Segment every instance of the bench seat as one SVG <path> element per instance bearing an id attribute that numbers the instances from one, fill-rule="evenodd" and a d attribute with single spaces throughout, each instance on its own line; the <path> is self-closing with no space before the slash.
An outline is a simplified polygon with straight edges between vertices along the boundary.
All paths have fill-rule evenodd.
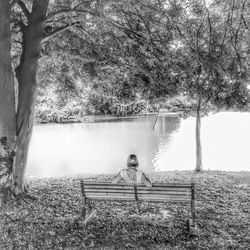
<path id="1" fill-rule="evenodd" d="M 195 183 L 163 183 L 159 184 L 154 182 L 150 188 L 140 184 L 133 185 L 135 184 L 118 183 L 118 184 L 85 181 L 81 180 L 80 183 L 83 200 L 83 206 L 82 215 L 86 222 L 92 217 L 94 212 L 90 213 L 90 215 L 86 217 L 86 212 L 88 208 L 92 209 L 90 201 L 97 200 L 111 200 L 116 201 L 123 200 L 131 201 L 162 202 L 190 202 L 191 208 L 191 217 L 188 219 L 189 227 L 195 227 Z"/>

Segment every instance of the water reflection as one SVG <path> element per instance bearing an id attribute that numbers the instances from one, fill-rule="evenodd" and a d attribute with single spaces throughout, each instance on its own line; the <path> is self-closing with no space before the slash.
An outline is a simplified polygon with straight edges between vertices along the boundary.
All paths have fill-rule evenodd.
<path id="1" fill-rule="evenodd" d="M 203 156 L 203 169 L 233 171 L 250 171 L 250 158 L 249 154 L 250 140 L 250 113 L 222 112 L 216 114 L 212 114 L 202 119 L 201 135 Z M 195 117 L 191 117 L 181 121 L 181 125 L 174 137 L 170 145 L 160 147 L 153 161 L 156 169 L 160 171 L 169 170 L 187 170 L 194 169 L 195 163 Z"/>
<path id="2" fill-rule="evenodd" d="M 152 152 L 152 164 L 154 167 L 155 171 L 160 171 L 160 167 L 161 167 L 159 163 L 161 159 L 161 155 L 166 154 L 166 153 L 169 149 L 171 147 L 173 138 L 175 138 L 177 133 L 178 133 L 180 125 L 180 118 L 178 117 L 173 117 L 159 116 L 155 127 L 155 134 L 157 137 L 157 145 L 155 145 L 155 147 Z M 164 166 L 165 164 L 161 165 Z"/>
<path id="3" fill-rule="evenodd" d="M 76 124 L 59 124 L 37 125 L 34 129 L 29 156 L 27 173 L 28 175 L 44 177 L 84 174 L 88 173 L 93 174 L 115 173 L 121 168 L 126 166 L 126 159 L 129 154 L 134 153 L 138 155 L 141 167 L 145 172 L 156 171 L 194 169 L 195 163 L 195 139 L 194 134 L 195 122 L 195 118 L 182 119 L 171 117 L 159 117 L 154 130 L 153 128 L 156 117 L 145 117 L 143 118 L 107 122 Z M 250 117 L 249 113 L 220 113 L 206 117 L 202 119 L 202 139 L 204 168 L 226 170 L 249 170 L 250 162 L 248 151 L 250 144 Z"/>

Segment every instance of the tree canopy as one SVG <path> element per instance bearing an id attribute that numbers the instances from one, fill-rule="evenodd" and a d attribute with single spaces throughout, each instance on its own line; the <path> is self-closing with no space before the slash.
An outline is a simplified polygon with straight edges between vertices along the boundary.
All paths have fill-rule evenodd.
<path id="1" fill-rule="evenodd" d="M 247 105 L 247 83 L 249 75 L 249 49 L 247 35 L 248 30 L 249 4 L 245 1 L 179 1 L 131 1 L 110 1 L 94 9 L 92 15 L 88 13 L 88 22 L 84 21 L 87 15 L 81 16 L 67 12 L 58 16 L 64 19 L 71 18 L 71 23 L 78 21 L 79 23 L 56 36 L 44 46 L 43 53 L 46 59 L 52 62 L 54 56 L 64 58 L 61 62 L 69 65 L 71 78 L 74 74 L 75 79 L 71 83 L 71 88 L 79 83 L 85 91 L 87 85 L 92 93 L 85 93 L 85 102 L 80 101 L 82 107 L 86 106 L 86 114 L 93 113 L 103 114 L 107 113 L 114 114 L 118 104 L 142 102 L 146 105 L 150 103 L 177 95 L 181 92 L 188 94 L 194 99 L 197 92 L 195 81 L 196 73 L 200 71 L 202 80 L 202 94 L 206 100 L 219 107 L 233 107 L 241 108 Z M 64 77 L 59 69 L 52 73 L 58 76 L 56 81 L 61 83 L 57 86 L 65 84 Z M 51 64 L 47 60 L 48 71 L 51 72 Z M 56 29 L 55 22 L 51 22 L 52 30 Z M 46 65 L 42 68 L 46 71 Z M 57 18 L 57 26 L 59 22 Z"/>

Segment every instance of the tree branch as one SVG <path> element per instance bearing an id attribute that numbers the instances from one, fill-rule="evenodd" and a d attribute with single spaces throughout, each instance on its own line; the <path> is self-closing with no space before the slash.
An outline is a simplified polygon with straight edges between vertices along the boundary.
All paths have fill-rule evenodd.
<path id="1" fill-rule="evenodd" d="M 21 45 L 23 44 L 21 41 L 17 40 L 13 40 L 14 43 L 17 43 Z"/>
<path id="2" fill-rule="evenodd" d="M 15 1 L 21 8 L 24 14 L 29 21 L 30 15 L 30 13 L 23 1 L 19 0 Z"/>
<path id="3" fill-rule="evenodd" d="M 87 13 L 92 15 L 96 15 L 96 12 L 90 11 L 92 10 L 82 9 L 61 9 L 61 10 L 51 13 L 48 15 L 47 16 L 46 20 L 44 21 L 47 21 L 52 18 L 53 18 L 58 15 L 65 13 Z"/>
<path id="4" fill-rule="evenodd" d="M 82 23 L 80 22 L 76 22 L 69 24 L 65 26 L 61 27 L 57 29 L 56 29 L 45 36 L 45 37 L 42 41 L 42 43 L 46 42 L 50 39 L 63 32 L 71 27 L 75 26 L 76 25 Z"/>
<path id="5" fill-rule="evenodd" d="M 21 21 L 20 21 L 16 23 L 13 28 L 14 28 L 14 31 L 16 27 L 19 27 L 19 31 L 18 29 L 17 33 L 20 32 L 21 32 L 22 36 L 24 36 L 24 33 L 27 26 Z"/>
<path id="6" fill-rule="evenodd" d="M 209 28 L 209 56 L 211 52 L 212 43 L 211 45 L 212 41 L 212 28 L 210 16 L 209 10 L 206 8 L 207 12 L 207 16 Z"/>
<path id="7" fill-rule="evenodd" d="M 12 0 L 10 4 L 12 8 L 14 5 L 15 5 L 18 0 Z"/>

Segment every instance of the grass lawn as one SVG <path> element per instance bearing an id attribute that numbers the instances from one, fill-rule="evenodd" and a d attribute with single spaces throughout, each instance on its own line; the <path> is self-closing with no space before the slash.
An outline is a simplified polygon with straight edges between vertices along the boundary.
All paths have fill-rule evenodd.
<path id="1" fill-rule="evenodd" d="M 139 210 L 134 202 L 96 202 L 97 214 L 85 227 L 81 220 L 72 220 L 73 217 L 80 215 L 81 207 L 81 198 L 79 181 L 80 177 L 73 178 L 47 179 L 30 179 L 29 184 L 39 197 L 37 201 L 24 200 L 20 201 L 10 200 L 0 208 L 0 249 L 81 249 L 85 248 L 92 249 L 122 249 L 126 248 L 137 249 L 244 249 L 250 249 L 250 172 L 234 172 L 206 171 L 201 174 L 195 174 L 190 171 L 181 171 L 177 172 L 170 172 L 156 173 L 151 176 L 152 182 L 168 182 L 173 183 L 181 181 L 189 181 L 194 180 L 197 184 L 197 200 L 196 204 L 197 222 L 199 233 L 199 237 L 189 237 L 186 222 L 190 209 L 190 204 L 180 203 L 142 203 Z M 98 176 L 81 177 L 86 180 L 110 181 L 112 176 L 100 175 Z"/>

